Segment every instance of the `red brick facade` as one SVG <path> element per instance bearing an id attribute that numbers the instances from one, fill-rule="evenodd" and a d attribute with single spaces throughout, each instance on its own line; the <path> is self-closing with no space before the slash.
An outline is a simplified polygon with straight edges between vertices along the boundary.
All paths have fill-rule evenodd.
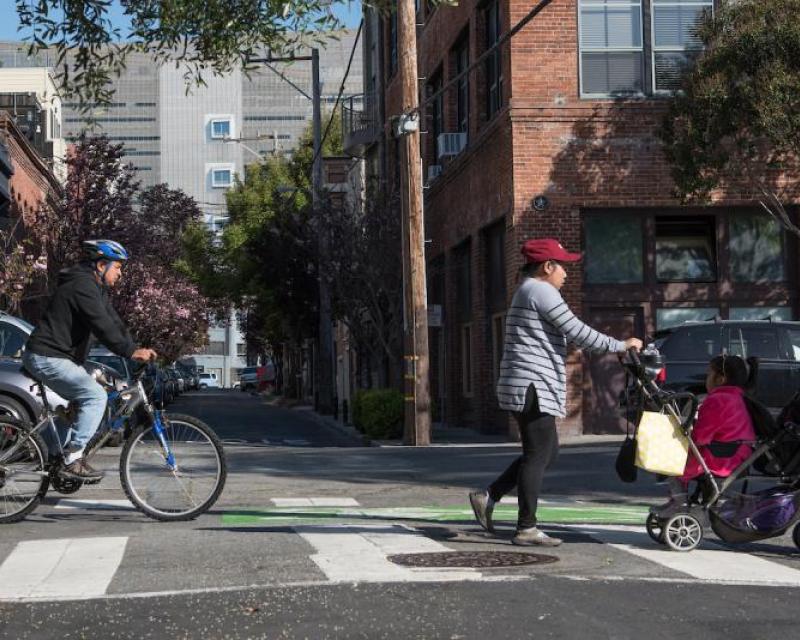
<path id="1" fill-rule="evenodd" d="M 621 101 L 580 98 L 577 0 L 555 0 L 502 48 L 503 96 L 501 109 L 488 119 L 485 95 L 486 74 L 483 65 L 469 75 L 469 123 L 467 148 L 443 166 L 441 175 L 431 182 L 425 194 L 429 303 L 444 305 L 444 328 L 431 330 L 433 396 L 446 399 L 438 409 L 449 423 L 504 429 L 509 421 L 497 408 L 494 394 L 496 349 L 492 346 L 492 287 L 487 287 L 487 228 L 499 222 L 505 226 L 505 298 L 509 302 L 516 286 L 521 242 L 530 237 L 557 236 L 569 250 L 586 249 L 583 220 L 588 213 L 611 211 L 633 212 L 640 217 L 645 239 L 645 274 L 641 283 L 599 286 L 585 283 L 582 264 L 571 268 L 563 294 L 576 313 L 602 330 L 617 331 L 619 337 L 653 335 L 656 308 L 708 305 L 727 311 L 728 307 L 765 304 L 797 308 L 795 262 L 787 259 L 785 283 L 734 287 L 722 274 L 713 284 L 659 283 L 650 275 L 654 213 L 677 211 L 684 215 L 711 215 L 715 220 L 720 263 L 725 262 L 727 213 L 742 208 L 753 209 L 753 201 L 732 191 L 716 196 L 711 208 L 693 209 L 679 206 L 656 134 L 664 111 L 664 101 L 651 98 Z M 462 0 L 457 7 L 442 6 L 418 20 L 419 76 L 428 80 L 441 72 L 444 84 L 455 75 L 453 47 L 467 37 L 470 65 L 485 51 L 485 2 Z M 603 374 L 613 362 L 590 361 L 575 351 L 569 357 L 570 390 L 567 417 L 559 426 L 565 432 L 609 430 L 599 413 L 608 410 L 611 387 L 604 387 Z M 465 249 L 469 252 L 471 313 L 467 323 L 459 310 L 458 263 Z M 500 14 L 504 34 L 534 6 L 530 2 L 501 0 Z M 471 325 L 472 393 L 464 393 L 463 326 Z M 389 76 L 387 55 L 385 103 L 387 118 L 400 112 L 397 82 Z M 456 90 L 447 90 L 443 102 L 444 131 L 456 131 Z M 423 171 L 436 160 L 434 139 L 422 134 Z M 537 195 L 546 195 L 548 206 L 538 211 L 533 203 Z M 788 256 L 796 255 L 792 240 L 785 241 Z M 431 127 L 429 108 L 423 130 Z M 389 169 L 394 172 L 391 152 Z"/>

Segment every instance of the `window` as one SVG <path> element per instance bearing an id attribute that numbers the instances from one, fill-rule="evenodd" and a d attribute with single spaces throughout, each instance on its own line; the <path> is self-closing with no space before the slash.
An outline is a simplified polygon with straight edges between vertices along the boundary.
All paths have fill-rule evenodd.
<path id="1" fill-rule="evenodd" d="M 660 349 L 666 358 L 668 368 L 670 362 L 691 361 L 700 361 L 707 362 L 712 358 L 721 353 L 721 325 L 717 324 L 689 327 L 677 331 L 668 337 Z"/>
<path id="2" fill-rule="evenodd" d="M 581 95 L 614 95 L 637 94 L 643 91 L 643 66 L 642 0 L 579 0 L 579 12 Z"/>
<path id="3" fill-rule="evenodd" d="M 721 316 L 718 308 L 704 308 L 662 308 L 656 310 L 656 324 L 658 330 L 669 328 L 691 321 L 709 321 Z"/>
<path id="4" fill-rule="evenodd" d="M 643 279 L 643 241 L 641 217 L 635 215 L 592 214 L 586 217 L 584 223 L 584 276 L 587 284 L 608 284 L 641 283 Z"/>
<path id="5" fill-rule="evenodd" d="M 729 348 L 728 354 L 747 358 L 753 356 L 769 359 L 779 359 L 778 332 L 774 327 L 740 327 L 730 329 Z"/>
<path id="6" fill-rule="evenodd" d="M 458 247 L 454 252 L 454 262 L 456 285 L 455 291 L 456 297 L 456 306 L 457 316 L 462 322 L 470 320 L 472 316 L 471 275 L 471 243 L 468 241 Z"/>
<path id="7" fill-rule="evenodd" d="M 396 73 L 398 68 L 398 40 L 397 3 L 395 2 L 392 7 L 389 19 L 389 45 L 390 49 L 389 56 L 389 73 L 390 77 Z"/>
<path id="8" fill-rule="evenodd" d="M 505 246 L 506 235 L 505 230 L 505 221 L 503 220 L 486 229 L 484 233 L 485 253 L 485 293 L 488 312 L 506 311 L 506 279 Z"/>
<path id="9" fill-rule="evenodd" d="M 215 119 L 211 121 L 211 137 L 214 139 L 222 139 L 231 137 L 231 121 L 228 119 Z"/>
<path id="10" fill-rule="evenodd" d="M 472 349 L 472 324 L 468 323 L 461 326 L 461 362 L 462 384 L 462 395 L 465 397 L 472 397 L 473 393 L 473 372 Z"/>
<path id="11" fill-rule="evenodd" d="M 502 61 L 500 47 L 496 47 L 487 58 L 485 63 L 486 81 L 486 102 L 487 118 L 491 119 L 503 105 L 503 90 Z M 493 0 L 488 6 L 485 11 L 486 37 L 486 50 L 492 49 L 499 41 L 502 29 L 500 11 L 500 0 Z"/>
<path id="12" fill-rule="evenodd" d="M 492 379 L 495 383 L 499 377 L 500 364 L 502 359 L 504 347 L 505 335 L 505 314 L 499 313 L 491 317 L 492 353 L 493 377 Z"/>
<path id="13" fill-rule="evenodd" d="M 444 132 L 444 109 L 443 94 L 440 93 L 431 103 L 431 132 L 434 145 L 438 145 L 438 138 L 440 134 Z M 427 87 L 431 96 L 442 89 L 443 83 L 441 69 L 434 74 L 434 76 Z M 437 150 L 437 158 L 438 156 L 438 148 Z"/>
<path id="14" fill-rule="evenodd" d="M 469 124 L 469 74 L 465 73 L 469 65 L 469 40 L 467 35 L 464 35 L 455 50 L 456 74 L 464 74 L 457 80 L 456 121 L 457 132 L 468 132 Z"/>
<path id="15" fill-rule="evenodd" d="M 28 334 L 18 327 L 7 323 L 0 323 L 0 356 L 14 358 L 21 358 L 23 350 L 28 338 Z"/>
<path id="16" fill-rule="evenodd" d="M 204 353 L 206 355 L 217 355 L 221 356 L 225 354 L 225 341 L 210 341 L 206 347 Z"/>
<path id="17" fill-rule="evenodd" d="M 236 352 L 238 357 L 245 357 L 247 354 L 246 344 L 244 343 L 237 343 L 236 346 Z"/>
<path id="18" fill-rule="evenodd" d="M 792 320 L 792 311 L 790 307 L 732 307 L 729 311 L 729 319 L 734 320 L 766 320 L 770 319 L 774 320 L 787 321 Z"/>
<path id="19" fill-rule="evenodd" d="M 790 343 L 791 351 L 791 358 L 796 361 L 800 361 L 800 330 L 788 329 L 787 332 Z"/>
<path id="20" fill-rule="evenodd" d="M 232 184 L 232 169 L 212 169 L 212 186 L 215 188 L 229 188 Z"/>
<path id="21" fill-rule="evenodd" d="M 709 216 L 665 216 L 656 218 L 656 276 L 659 281 L 666 282 L 674 281 L 683 282 L 713 282 L 717 279 L 716 258 L 715 219 Z"/>
<path id="22" fill-rule="evenodd" d="M 581 94 L 585 96 L 621 96 L 677 90 L 683 70 L 693 62 L 702 45 L 696 35 L 696 29 L 705 12 L 713 11 L 713 0 L 579 0 L 579 33 Z M 645 22 L 644 15 L 649 15 L 649 21 Z M 645 77 L 652 78 L 646 84 Z"/>
<path id="23" fill-rule="evenodd" d="M 653 88 L 654 92 L 665 91 L 676 91 L 679 87 L 682 74 L 693 62 L 698 53 L 702 48 L 702 43 L 696 35 L 696 28 L 702 19 L 705 12 L 713 12 L 713 0 L 652 0 L 651 18 L 652 28 L 652 50 Z"/>
<path id="24" fill-rule="evenodd" d="M 782 281 L 786 278 L 784 260 L 783 233 L 778 223 L 768 215 L 738 214 L 730 217 L 730 260 L 732 280 L 738 282 L 758 282 L 762 283 Z"/>

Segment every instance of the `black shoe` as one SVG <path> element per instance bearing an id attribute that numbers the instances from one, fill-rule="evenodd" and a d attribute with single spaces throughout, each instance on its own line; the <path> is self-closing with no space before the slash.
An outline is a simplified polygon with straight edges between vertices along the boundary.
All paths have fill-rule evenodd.
<path id="1" fill-rule="evenodd" d="M 95 482 L 99 482 L 104 476 L 104 472 L 95 470 L 88 465 L 83 457 L 65 466 L 60 470 L 60 474 L 68 478 L 83 481 L 88 483 Z"/>
<path id="2" fill-rule="evenodd" d="M 492 516 L 495 502 L 489 496 L 488 492 L 484 491 L 478 491 L 469 493 L 469 498 L 472 509 L 475 516 L 482 528 L 489 532 L 494 532 L 494 528 L 492 520 Z"/>

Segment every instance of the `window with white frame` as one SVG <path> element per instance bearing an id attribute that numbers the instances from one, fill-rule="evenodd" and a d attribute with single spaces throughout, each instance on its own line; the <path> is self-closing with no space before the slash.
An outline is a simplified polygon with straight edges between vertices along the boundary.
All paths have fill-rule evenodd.
<path id="1" fill-rule="evenodd" d="M 678 89 L 682 73 L 691 64 L 703 46 L 696 34 L 697 27 L 706 12 L 713 11 L 713 0 L 579 0 L 579 36 L 581 95 L 588 97 L 639 95 L 673 91 Z"/>
<path id="2" fill-rule="evenodd" d="M 652 56 L 653 92 L 672 91 L 679 89 L 681 76 L 686 68 L 690 66 L 698 53 L 702 48 L 702 44 L 697 35 L 696 30 L 703 17 L 705 12 L 713 12 L 713 0 L 651 0 Z"/>
<path id="3" fill-rule="evenodd" d="M 211 137 L 214 139 L 223 139 L 231 137 L 231 120 L 226 118 L 211 119 Z"/>
<path id="4" fill-rule="evenodd" d="M 227 188 L 231 186 L 233 181 L 233 170 L 229 168 L 216 168 L 211 170 L 212 187 L 217 188 Z"/>

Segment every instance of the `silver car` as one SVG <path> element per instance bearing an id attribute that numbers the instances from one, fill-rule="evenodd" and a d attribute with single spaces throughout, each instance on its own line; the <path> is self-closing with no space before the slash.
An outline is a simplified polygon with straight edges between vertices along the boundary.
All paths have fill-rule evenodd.
<path id="1" fill-rule="evenodd" d="M 22 319 L 0 312 L 0 414 L 8 415 L 23 420 L 34 421 L 41 411 L 42 405 L 34 381 L 21 371 L 21 358 L 28 338 L 33 329 L 32 325 Z M 67 402 L 53 391 L 48 390 L 48 400 L 52 408 L 61 405 L 66 406 Z"/>

